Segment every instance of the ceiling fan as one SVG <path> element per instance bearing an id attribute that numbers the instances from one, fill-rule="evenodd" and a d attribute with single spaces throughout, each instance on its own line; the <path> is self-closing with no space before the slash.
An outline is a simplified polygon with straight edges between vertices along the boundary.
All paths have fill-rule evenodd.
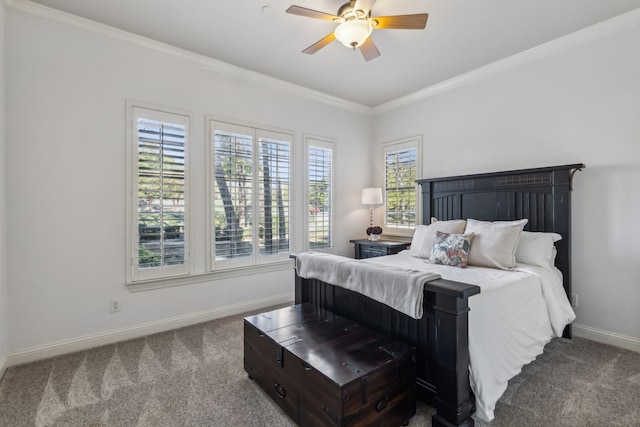
<path id="1" fill-rule="evenodd" d="M 336 39 L 345 46 L 354 49 L 359 48 L 367 62 L 381 55 L 370 36 L 374 29 L 425 29 L 428 13 L 406 15 L 384 16 L 371 16 L 370 8 L 366 13 L 361 6 L 361 1 L 354 0 L 343 4 L 335 15 L 298 6 L 292 5 L 286 11 L 287 13 L 334 22 L 339 24 L 333 32 L 302 51 L 307 54 L 313 54 Z"/>

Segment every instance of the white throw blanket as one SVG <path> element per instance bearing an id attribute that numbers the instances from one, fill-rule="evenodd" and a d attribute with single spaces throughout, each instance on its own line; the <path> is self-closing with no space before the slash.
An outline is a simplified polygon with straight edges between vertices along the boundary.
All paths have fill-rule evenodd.
<path id="1" fill-rule="evenodd" d="M 442 277 L 435 273 L 371 263 L 340 256 L 317 252 L 304 252 L 296 255 L 296 269 L 300 277 L 317 279 L 333 285 L 340 286 L 358 292 L 387 305 L 415 319 L 420 319 L 423 314 L 423 297 L 424 283 Z"/>

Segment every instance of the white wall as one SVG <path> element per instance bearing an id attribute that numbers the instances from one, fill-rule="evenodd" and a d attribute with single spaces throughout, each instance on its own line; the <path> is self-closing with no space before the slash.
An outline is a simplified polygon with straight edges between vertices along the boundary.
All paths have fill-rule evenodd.
<path id="1" fill-rule="evenodd" d="M 4 30 L 5 26 L 6 14 L 3 1 L 0 0 L 0 378 L 1 378 L 8 353 L 8 316 L 6 258 L 6 205 L 5 201 L 6 195 L 5 185 L 6 179 L 6 164 L 5 149 L 6 145 L 5 132 L 5 63 L 4 59 L 5 43 L 5 35 Z"/>
<path id="2" fill-rule="evenodd" d="M 640 290 L 637 267 L 640 256 L 640 223 L 636 218 L 640 209 L 640 61 L 640 28 L 636 26 L 496 75 L 376 116 L 373 132 L 378 143 L 414 134 L 424 134 L 423 178 L 577 163 L 584 162 L 588 168 L 576 174 L 574 181 L 572 225 L 573 289 L 579 296 L 576 324 L 604 333 L 618 334 L 636 341 L 636 347 L 640 349 Z"/>
<path id="3" fill-rule="evenodd" d="M 297 250 L 301 249 L 303 221 L 306 216 L 302 198 L 303 170 L 303 133 L 335 138 L 338 152 L 336 227 L 338 254 L 353 254 L 349 239 L 361 236 L 367 214 L 359 199 L 361 189 L 369 184 L 369 177 L 361 173 L 369 163 L 362 155 L 370 140 L 371 117 L 249 81 L 241 75 L 235 78 L 216 73 L 188 61 L 118 38 L 101 35 L 10 11 L 7 16 L 7 157 L 11 160 L 7 167 L 8 235 L 8 281 L 11 298 L 10 321 L 10 351 L 14 353 L 75 339 L 218 308 L 233 307 L 287 293 L 293 299 L 293 269 L 278 272 L 134 293 L 125 289 L 125 119 L 127 98 L 192 111 L 196 119 L 192 126 L 192 194 L 201 194 L 192 207 L 192 224 L 198 231 L 194 236 L 202 250 L 197 265 L 204 266 L 205 113 L 296 131 L 295 152 L 296 198 L 297 215 L 294 222 Z M 123 311 L 112 315 L 108 311 L 108 300 L 119 298 Z"/>

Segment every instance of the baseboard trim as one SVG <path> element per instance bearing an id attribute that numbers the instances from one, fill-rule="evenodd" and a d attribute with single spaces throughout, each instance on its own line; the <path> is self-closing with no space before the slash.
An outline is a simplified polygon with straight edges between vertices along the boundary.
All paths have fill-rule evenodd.
<path id="1" fill-rule="evenodd" d="M 242 313 L 260 309 L 271 306 L 293 302 L 291 292 L 270 297 L 189 314 L 114 330 L 56 342 L 24 349 L 9 354 L 0 367 L 5 368 L 83 350 L 158 333 Z"/>
<path id="2" fill-rule="evenodd" d="M 134 326 L 81 337 L 73 339 L 54 342 L 21 350 L 11 353 L 6 357 L 0 359 L 0 379 L 9 367 L 79 351 L 175 329 L 271 306 L 288 303 L 292 303 L 291 293 L 287 293 L 270 297 L 213 309 Z M 572 327 L 574 336 L 634 351 L 640 353 L 640 339 L 574 323 Z"/>
<path id="3" fill-rule="evenodd" d="M 605 344 L 611 345 L 640 353 L 640 339 L 594 328 L 587 326 L 573 323 L 572 328 L 574 336 Z"/>

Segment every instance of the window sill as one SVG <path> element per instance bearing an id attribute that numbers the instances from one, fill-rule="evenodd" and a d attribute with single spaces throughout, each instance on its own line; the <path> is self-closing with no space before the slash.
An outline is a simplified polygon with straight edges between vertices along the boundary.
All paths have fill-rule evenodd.
<path id="1" fill-rule="evenodd" d="M 158 279 L 152 279 L 125 283 L 130 292 L 136 292 L 199 283 L 208 282 L 223 279 L 245 276 L 292 269 L 295 266 L 292 260 L 256 266 L 220 270 L 212 272 L 193 274 L 186 276 L 182 276 Z"/>

